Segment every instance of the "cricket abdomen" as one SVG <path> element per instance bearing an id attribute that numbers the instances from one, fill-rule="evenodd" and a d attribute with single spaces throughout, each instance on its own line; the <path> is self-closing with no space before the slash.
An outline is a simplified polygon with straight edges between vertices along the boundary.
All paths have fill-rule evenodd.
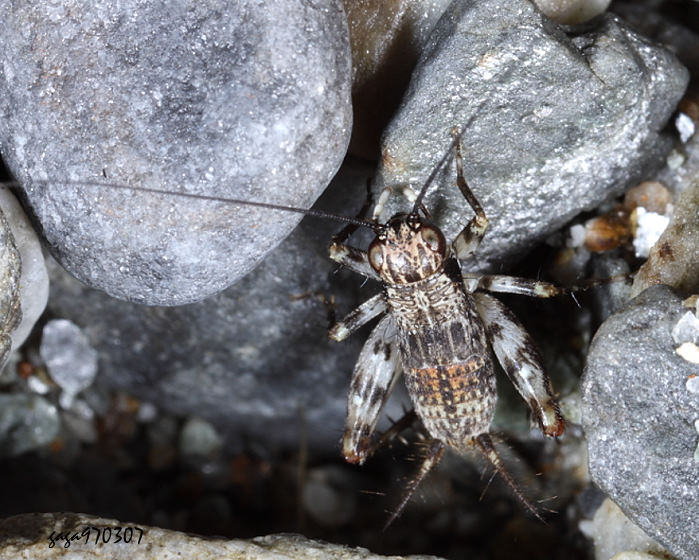
<path id="1" fill-rule="evenodd" d="M 442 272 L 424 281 L 411 284 L 386 286 L 387 301 L 396 322 L 401 358 L 406 384 L 417 413 L 431 436 L 457 448 L 465 448 L 475 436 L 488 432 L 494 412 L 496 399 L 495 378 L 484 326 L 472 298 L 455 279 L 457 274 Z"/>
<path id="2" fill-rule="evenodd" d="M 418 414 L 430 435 L 456 448 L 464 449 L 475 436 L 488 432 L 495 408 L 496 397 L 495 380 L 490 361 L 482 356 L 475 356 L 466 362 L 446 366 L 438 365 L 430 368 L 414 369 L 404 369 L 406 384 Z"/>

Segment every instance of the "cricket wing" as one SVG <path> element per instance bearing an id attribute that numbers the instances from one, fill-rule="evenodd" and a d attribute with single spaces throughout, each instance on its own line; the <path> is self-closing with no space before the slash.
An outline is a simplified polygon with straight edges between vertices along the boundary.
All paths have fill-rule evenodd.
<path id="1" fill-rule="evenodd" d="M 541 359 L 530 336 L 511 311 L 496 298 L 477 291 L 474 296 L 479 313 L 486 327 L 486 331 L 489 341 L 498 360 L 517 390 L 528 405 L 546 436 L 558 436 L 563 433 L 565 424 L 553 395 L 551 384 L 541 365 Z"/>
<path id="2" fill-rule="evenodd" d="M 343 454 L 346 461 L 361 464 L 367 457 L 371 444 L 371 439 L 382 410 L 400 373 L 400 360 L 396 345 L 396 330 L 394 320 L 390 315 L 385 315 L 373 330 L 361 351 L 353 373 L 348 396 L 347 415 L 343 440 Z"/>

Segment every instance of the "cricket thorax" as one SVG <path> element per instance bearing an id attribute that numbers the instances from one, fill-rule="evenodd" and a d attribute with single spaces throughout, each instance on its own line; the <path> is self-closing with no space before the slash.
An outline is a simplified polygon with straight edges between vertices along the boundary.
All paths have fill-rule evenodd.
<path id="1" fill-rule="evenodd" d="M 369 262 L 384 282 L 395 284 L 408 284 L 426 279 L 443 269 L 447 249 L 445 239 L 440 230 L 416 214 L 397 214 L 388 221 L 372 243 L 368 252 Z"/>

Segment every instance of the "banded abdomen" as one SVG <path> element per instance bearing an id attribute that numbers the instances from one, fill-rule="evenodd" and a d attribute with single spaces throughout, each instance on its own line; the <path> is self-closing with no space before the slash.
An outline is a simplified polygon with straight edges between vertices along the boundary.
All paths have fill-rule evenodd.
<path id="1" fill-rule="evenodd" d="M 475 436 L 488 432 L 494 411 L 496 398 L 495 379 L 484 327 L 471 296 L 447 273 L 441 272 L 423 281 L 409 284 L 385 286 L 388 303 L 396 323 L 402 364 L 407 388 L 417 412 L 431 436 L 457 448 L 465 448 Z"/>

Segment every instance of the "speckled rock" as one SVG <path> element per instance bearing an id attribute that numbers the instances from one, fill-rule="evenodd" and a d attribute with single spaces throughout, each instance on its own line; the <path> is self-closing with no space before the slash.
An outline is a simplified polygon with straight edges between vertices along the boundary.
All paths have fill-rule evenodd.
<path id="1" fill-rule="evenodd" d="M 617 555 L 626 554 L 637 554 L 641 556 L 637 560 L 653 560 L 667 558 L 667 551 L 630 521 L 613 501 L 607 498 L 596 511 L 592 520 L 585 520 L 580 522 L 580 529 L 586 536 L 594 541 L 596 560 L 620 559 Z M 634 558 L 629 556 L 628 560 Z"/>
<path id="2" fill-rule="evenodd" d="M 655 284 L 666 284 L 676 289 L 680 293 L 686 295 L 699 292 L 699 180 L 696 181 L 677 197 L 669 225 L 651 249 L 648 259 L 641 267 L 636 275 L 632 289 L 632 297 L 640 293 L 648 287 Z M 699 136 L 696 143 L 699 149 Z"/>
<path id="3" fill-rule="evenodd" d="M 186 558 L 201 560 L 247 560 L 252 558 L 263 560 L 375 560 L 386 559 L 439 560 L 434 556 L 380 556 L 362 548 L 356 548 L 308 539 L 300 535 L 292 534 L 269 535 L 248 540 L 231 540 L 199 537 L 179 532 L 79 514 L 65 513 L 37 513 L 20 515 L 0 520 L 0 557 L 21 560 L 36 560 L 60 558 L 67 560 L 172 560 Z M 93 528 L 86 544 L 85 537 L 80 536 L 87 527 Z M 78 533 L 78 538 L 72 541 L 59 538 L 59 534 L 72 536 Z M 130 542 L 116 542 L 117 534 L 121 537 L 131 535 Z M 97 535 L 97 527 L 100 531 L 100 542 L 108 535 L 105 542 L 93 543 Z M 131 533 L 125 532 L 126 528 L 132 528 Z"/>
<path id="4" fill-rule="evenodd" d="M 3 213 L 0 211 L 0 369 L 6 362 L 12 347 L 12 341 L 10 334 L 20 323 L 22 314 L 21 310 L 20 295 L 21 260 L 19 251 L 17 247 L 9 224 Z"/>
<path id="5" fill-rule="evenodd" d="M 0 81 L 0 145 L 7 165 L 24 186 L 24 194 L 55 258 L 80 280 L 118 297 L 147 304 L 175 305 L 199 300 L 227 287 L 247 273 L 295 227 L 300 216 L 243 207 L 87 185 L 76 186 L 68 181 L 96 181 L 235 198 L 261 200 L 306 207 L 322 192 L 341 163 L 349 140 L 351 118 L 350 95 L 351 71 L 347 30 L 340 0 L 314 4 L 291 0 L 270 4 L 247 1 L 230 4 L 216 0 L 168 7 L 150 0 L 102 1 L 0 6 L 2 75 Z"/>
<path id="6" fill-rule="evenodd" d="M 670 117 L 688 82 L 687 72 L 670 52 L 642 38 L 615 16 L 607 15 L 593 28 L 570 37 L 526 0 L 486 0 L 479 2 L 454 2 L 437 24 L 417 66 L 399 112 L 384 133 L 378 188 L 398 183 L 408 183 L 418 190 L 441 159 L 448 153 L 454 127 L 464 128 L 462 137 L 465 177 L 490 218 L 490 229 L 471 264 L 478 269 L 499 269 L 503 263 L 522 256 L 524 250 L 583 210 L 589 209 L 640 178 L 650 168 L 659 166 L 672 143 L 657 132 Z M 454 236 L 472 213 L 455 184 L 454 163 L 448 162 L 437 176 L 426 203 L 450 238 Z M 409 206 L 397 195 L 385 210 L 384 217 Z"/>
<path id="7" fill-rule="evenodd" d="M 8 305 L 0 313 L 5 319 L 3 330 L 11 337 L 11 348 L 16 350 L 23 344 L 46 307 L 49 291 L 49 281 L 40 241 L 16 198 L 8 189 L 0 188 L 0 212 L 4 217 L 2 223 L 8 227 L 2 235 L 5 246 L 2 251 L 2 262 L 3 276 L 7 281 L 0 291 L 7 299 L 2 300 Z M 13 317 L 9 309 L 16 304 L 19 297 L 19 312 Z M 7 328 L 18 319 L 13 328 Z M 0 358 L 0 369 L 4 362 Z"/>
<path id="8" fill-rule="evenodd" d="M 697 436 L 694 423 L 699 416 L 699 399 L 686 388 L 687 381 L 696 373 L 696 367 L 676 354 L 672 332 L 678 321 L 686 312 L 681 299 L 665 286 L 654 286 L 640 294 L 604 323 L 592 341 L 582 383 L 582 422 L 588 442 L 590 474 L 594 482 L 616 502 L 630 519 L 677 557 L 686 560 L 695 559 L 699 544 L 699 470 L 694 458 Z"/>

